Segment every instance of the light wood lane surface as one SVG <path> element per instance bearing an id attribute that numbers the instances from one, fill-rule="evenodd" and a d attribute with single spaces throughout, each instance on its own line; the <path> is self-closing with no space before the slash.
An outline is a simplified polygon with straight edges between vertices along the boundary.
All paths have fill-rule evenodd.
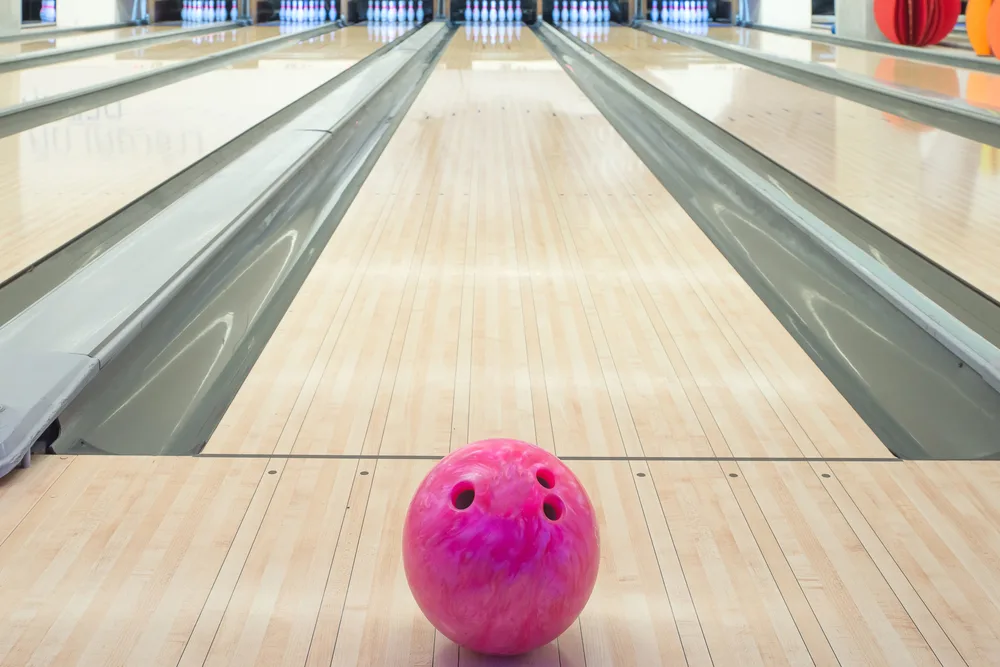
<path id="1" fill-rule="evenodd" d="M 64 62 L 42 67 L 13 71 L 0 74 L 0 108 L 12 106 L 105 83 L 186 60 L 202 57 L 279 35 L 278 27 L 257 26 L 225 31 L 151 46 L 144 49 L 134 49 Z"/>
<path id="2" fill-rule="evenodd" d="M 51 37 L 0 43 L 0 59 L 7 58 L 59 48 L 64 49 L 105 44 L 137 36 L 174 31 L 178 31 L 180 27 L 176 25 L 151 25 L 147 26 L 134 26 L 84 33 L 71 34 Z"/>
<path id="3" fill-rule="evenodd" d="M 872 550 L 881 549 L 916 592 L 962 658 L 970 665 L 994 665 L 1000 652 L 1000 465 L 992 462 L 909 462 L 904 465 L 880 467 L 837 463 L 829 465 L 859 511 L 851 522 L 857 525 L 859 534 L 867 534 L 866 547 Z"/>
<path id="4" fill-rule="evenodd" d="M 525 31 L 501 62 L 458 33 L 339 227 L 204 451 L 250 453 L 440 455 L 470 440 L 503 435 L 535 441 L 563 456 L 888 456 L 887 450 L 569 78 L 558 69 L 534 34 Z"/>
<path id="5" fill-rule="evenodd" d="M 820 64 L 935 97 L 963 100 L 972 105 L 989 111 L 1000 112 L 1000 75 L 911 60 L 853 48 L 816 42 L 803 38 L 743 28 L 710 28 L 708 36 L 719 41 L 737 44 L 768 54 L 790 58 L 802 62 Z"/>
<path id="6" fill-rule="evenodd" d="M 327 34 L 324 39 L 291 45 L 254 60 L 245 61 L 0 140 L 0 282 L 11 277 L 264 119 L 343 71 L 381 45 L 369 40 L 364 27 L 352 27 Z"/>
<path id="7" fill-rule="evenodd" d="M 1000 150 L 915 123 L 749 68 L 627 28 L 612 28 L 607 42 L 594 46 L 659 88 L 919 252 L 996 299 L 1000 299 L 1000 272 L 995 271 L 1000 229 Z"/>
<path id="8" fill-rule="evenodd" d="M 283 665 L 495 665 L 493 661 L 460 649 L 433 630 L 414 603 L 401 568 L 401 529 L 407 505 L 432 460 L 117 458 L 95 456 L 72 459 L 40 458 L 38 467 L 15 472 L 3 482 L 4 497 L 35 498 L 0 538 L 0 628 L 0 660 L 5 665 Z M 992 665 L 998 650 L 997 555 L 1000 544 L 1000 463 L 875 463 L 569 461 L 595 504 L 601 532 L 601 569 L 592 598 L 580 618 L 556 643 L 502 664 L 514 666 L 785 665 Z"/>
<path id="9" fill-rule="evenodd" d="M 241 522 L 254 517 L 247 510 L 265 472 L 265 461 L 88 457 L 75 459 L 48 487 L 0 545 L 0 665 L 107 665 L 175 666 L 203 607 Z M 4 485 L 33 487 L 52 475 L 52 462 L 17 473 Z"/>

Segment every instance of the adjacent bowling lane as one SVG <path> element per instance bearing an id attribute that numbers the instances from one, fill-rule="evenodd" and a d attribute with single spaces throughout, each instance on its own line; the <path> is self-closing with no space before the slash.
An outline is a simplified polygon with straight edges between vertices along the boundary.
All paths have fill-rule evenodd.
<path id="1" fill-rule="evenodd" d="M 158 34 L 180 30 L 178 24 L 165 25 L 134 26 L 84 33 L 76 33 L 45 38 L 37 38 L 12 42 L 0 43 L 0 58 L 5 58 L 34 53 L 57 48 L 64 49 L 105 44 L 142 35 Z"/>
<path id="2" fill-rule="evenodd" d="M 379 47 L 379 41 L 369 40 L 364 27 L 350 27 L 282 48 L 273 52 L 71 117 L 0 139 L 0 283 L 10 277 L 265 118 L 341 72 Z"/>
<path id="3" fill-rule="evenodd" d="M 728 61 L 627 28 L 612 28 L 607 42 L 594 44 L 598 49 L 913 248 L 985 292 L 1000 300 L 1000 274 L 995 267 L 1000 241 L 1000 150 L 925 126 Z"/>
<path id="4" fill-rule="evenodd" d="M 219 53 L 230 49 L 278 36 L 279 28 L 275 26 L 255 26 L 237 29 L 233 29 L 155 45 L 145 48 L 131 49 L 109 54 L 57 63 L 49 66 L 0 73 L 0 108 L 8 107 L 86 88 L 188 60 Z M 299 30 L 311 28 L 303 23 Z"/>
<path id="5" fill-rule="evenodd" d="M 720 41 L 742 45 L 768 54 L 790 58 L 801 62 L 821 64 L 936 97 L 963 100 L 971 105 L 993 111 L 1000 111 L 1000 75 L 916 61 L 858 49 L 812 41 L 807 39 L 743 28 L 722 27 L 709 29 L 709 37 Z"/>

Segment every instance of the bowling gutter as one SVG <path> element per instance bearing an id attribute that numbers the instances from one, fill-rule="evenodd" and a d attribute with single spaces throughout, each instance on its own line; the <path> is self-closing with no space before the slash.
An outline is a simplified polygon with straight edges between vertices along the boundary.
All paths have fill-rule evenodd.
<path id="1" fill-rule="evenodd" d="M 202 57 L 185 61 L 85 88 L 26 102 L 0 110 L 0 138 L 96 108 L 161 87 L 243 60 L 277 49 L 289 44 L 331 32 L 343 25 L 337 22 L 330 22 L 310 29 L 282 35 L 229 49 Z"/>
<path id="2" fill-rule="evenodd" d="M 8 58 L 0 59 L 0 73 L 43 66 L 65 61 L 125 50 L 139 46 L 146 47 L 159 43 L 174 41 L 231 29 L 247 25 L 247 21 L 237 21 L 209 24 L 195 28 L 183 28 L 175 30 L 154 33 L 103 43 L 74 48 L 54 49 L 38 53 L 25 54 Z"/>
<path id="3" fill-rule="evenodd" d="M 32 444 L 55 424 L 60 434 L 51 449 L 128 453 L 183 454 L 198 450 L 213 430 L 413 99 L 454 30 L 431 22 L 338 76 L 338 84 L 305 110 L 99 255 L 0 329 L 0 474 L 29 463 Z M 113 440 L 108 448 L 93 444 L 95 433 Z M 134 452 L 136 442 L 151 444 L 157 451 Z M 211 331 L 224 332 L 216 348 Z M 154 415 L 143 413 L 141 403 L 156 411 Z M 160 368 L 152 373 L 153 383 L 143 369 Z"/>
<path id="4" fill-rule="evenodd" d="M 875 241 L 874 226 L 684 105 L 567 32 L 545 24 L 538 28 L 539 36 L 564 69 L 603 114 L 895 456 L 914 459 L 976 459 L 997 457 L 1000 449 L 1000 349 L 901 276 L 911 274 L 915 283 L 963 295 L 959 303 L 972 303 L 992 321 L 1000 321 L 1000 307 L 887 235 L 877 240 L 894 265 L 883 264 L 863 248 Z"/>
<path id="5" fill-rule="evenodd" d="M 799 38 L 807 40 L 852 48 L 939 65 L 983 72 L 993 74 L 1000 74 L 1000 61 L 969 56 L 954 55 L 921 47 L 917 47 L 849 38 L 825 33 L 818 33 L 764 25 L 749 25 L 751 29 Z"/>
<path id="6" fill-rule="evenodd" d="M 56 37 L 102 31 L 144 25 L 138 21 L 88 26 L 83 26 L 43 30 L 39 29 L 22 30 L 13 34 L 0 36 L 0 43 L 6 43 L 20 41 L 49 39 Z"/>
<path id="7" fill-rule="evenodd" d="M 694 35 L 642 21 L 637 23 L 638 29 L 683 45 L 695 48 L 767 73 L 923 124 L 935 127 L 980 143 L 1000 148 L 1000 117 L 960 100 L 944 97 L 936 97 L 881 83 L 871 78 L 813 63 L 803 63 L 793 59 L 771 54 L 765 54 L 743 46 L 724 43 L 711 38 Z"/>

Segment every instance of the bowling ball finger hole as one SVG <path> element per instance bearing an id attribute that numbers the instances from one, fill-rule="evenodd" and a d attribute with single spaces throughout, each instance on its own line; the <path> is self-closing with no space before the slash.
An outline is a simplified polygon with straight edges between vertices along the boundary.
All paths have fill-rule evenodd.
<path id="1" fill-rule="evenodd" d="M 551 521 L 558 521 L 564 513 L 565 508 L 561 499 L 553 495 L 547 497 L 543 504 L 543 514 Z"/>
<path id="2" fill-rule="evenodd" d="M 536 479 L 541 486 L 547 489 L 552 489 L 555 484 L 554 474 L 549 470 L 544 468 L 538 470 L 536 474 Z"/>
<path id="3" fill-rule="evenodd" d="M 451 500 L 454 507 L 459 510 L 465 510 L 471 506 L 475 498 L 475 490 L 471 483 L 467 482 L 461 482 L 452 489 Z"/>

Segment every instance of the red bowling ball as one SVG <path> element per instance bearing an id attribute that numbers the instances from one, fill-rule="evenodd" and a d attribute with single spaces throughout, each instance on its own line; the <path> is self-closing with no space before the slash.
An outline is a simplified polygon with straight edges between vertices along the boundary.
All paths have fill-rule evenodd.
<path id="1" fill-rule="evenodd" d="M 456 644 L 483 654 L 512 655 L 524 653 L 549 643 L 570 627 L 584 608 L 596 582 L 599 564 L 599 534 L 593 505 L 580 482 L 563 462 L 538 446 L 514 440 L 499 439 L 473 443 L 448 455 L 431 470 L 414 494 L 405 519 L 403 538 L 404 569 L 415 600 L 432 625 Z"/>

